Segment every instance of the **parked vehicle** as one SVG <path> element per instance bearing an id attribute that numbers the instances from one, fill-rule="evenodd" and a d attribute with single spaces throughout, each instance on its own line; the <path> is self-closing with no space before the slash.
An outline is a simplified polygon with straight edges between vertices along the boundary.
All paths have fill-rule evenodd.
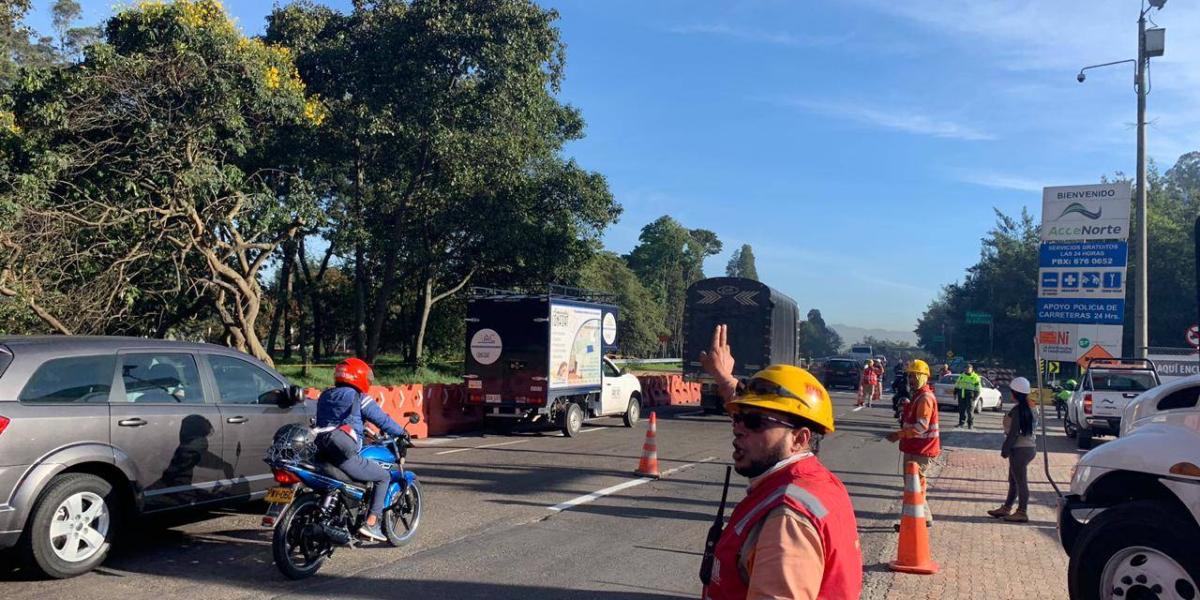
<path id="1" fill-rule="evenodd" d="M 374 483 L 365 484 L 358 482 L 333 465 L 315 460 L 314 437 L 311 429 L 302 425 L 291 425 L 277 432 L 266 459 L 279 486 L 270 489 L 265 498 L 272 505 L 262 524 L 273 527 L 272 550 L 275 564 L 284 575 L 292 579 L 301 579 L 314 575 L 339 546 L 349 547 L 355 544 L 354 532 L 362 526 L 367 516 L 370 494 L 380 492 L 373 489 Z M 421 488 L 414 472 L 404 469 L 407 452 L 413 445 L 406 431 L 403 437 L 380 436 L 361 450 L 361 457 L 383 464 L 391 474 L 384 511 L 380 520 L 382 532 L 392 546 L 404 546 L 415 536 L 422 514 Z M 410 423 L 419 423 L 420 417 L 414 414 L 409 419 Z"/>
<path id="2" fill-rule="evenodd" d="M 872 345 L 867 344 L 852 344 L 847 354 L 851 358 L 857 360 L 860 365 L 871 359 L 875 358 Z"/>
<path id="3" fill-rule="evenodd" d="M 578 434 L 586 418 L 620 415 L 630 427 L 640 419 L 642 392 L 638 378 L 623 372 L 603 354 L 605 350 L 615 347 L 617 332 L 617 307 L 610 303 L 613 296 L 553 285 L 545 294 L 475 288 L 468 301 L 465 370 L 469 404 L 482 405 L 485 419 L 495 426 L 510 427 L 520 423 L 550 422 L 559 426 L 568 437 Z"/>
<path id="4" fill-rule="evenodd" d="M 1078 447 L 1082 449 L 1091 449 L 1093 437 L 1100 435 L 1119 436 L 1122 414 L 1128 404 L 1141 393 L 1158 386 L 1160 382 L 1153 362 L 1145 359 L 1122 358 L 1093 361 L 1084 375 L 1079 389 L 1075 391 L 1070 400 L 1064 425 L 1067 436 L 1076 439 Z"/>
<path id="5" fill-rule="evenodd" d="M 138 515 L 227 502 L 242 502 L 263 497 L 272 483 L 272 472 L 260 461 L 277 429 L 292 423 L 307 424 L 313 410 L 302 402 L 302 391 L 266 365 L 236 350 L 212 345 L 147 339 L 56 336 L 52 337 L 0 337 L 0 548 L 15 547 L 28 563 L 50 577 L 63 578 L 82 574 L 104 562 L 113 541 Z"/>
<path id="6" fill-rule="evenodd" d="M 1195 551 L 1200 535 L 1200 376 L 1192 376 L 1148 389 L 1122 409 L 1120 437 L 1085 454 L 1073 469 L 1069 494 L 1058 501 L 1058 533 L 1064 549 L 1070 556 L 1068 581 L 1071 598 L 1196 598 L 1200 589 L 1200 562 Z M 1144 372 L 1134 372 L 1132 376 L 1144 382 Z"/>
<path id="7" fill-rule="evenodd" d="M 959 374 L 951 374 L 939 378 L 932 386 L 940 408 L 947 408 L 954 411 L 958 411 L 958 399 L 955 393 L 955 388 Z M 988 378 L 981 376 L 981 387 L 973 409 L 974 413 L 979 413 L 986 408 L 999 413 L 1002 409 L 1002 395 L 1000 391 Z"/>
<path id="8" fill-rule="evenodd" d="M 814 374 L 829 391 L 837 387 L 844 387 L 854 390 L 858 390 L 864 362 L 851 358 L 833 358 L 822 359 L 820 367 Z"/>
<path id="9" fill-rule="evenodd" d="M 746 278 L 719 277 L 697 281 L 688 288 L 685 300 L 683 334 L 683 375 L 686 380 L 701 382 L 701 405 L 707 412 L 721 412 L 723 408 L 716 386 L 700 365 L 699 354 L 710 347 L 714 328 L 720 324 L 728 325 L 728 342 L 736 362 L 734 376 L 745 378 L 772 364 L 795 364 L 797 360 L 797 341 L 798 307 L 791 298 L 760 282 Z"/>

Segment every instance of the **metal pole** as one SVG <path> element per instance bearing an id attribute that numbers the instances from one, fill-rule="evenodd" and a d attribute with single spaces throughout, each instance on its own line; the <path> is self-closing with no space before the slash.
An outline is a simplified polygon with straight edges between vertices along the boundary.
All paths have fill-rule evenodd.
<path id="1" fill-rule="evenodd" d="M 1147 59 L 1145 52 L 1145 40 L 1146 22 L 1145 11 L 1141 12 L 1138 23 L 1138 57 L 1136 70 L 1137 114 L 1136 217 L 1138 230 L 1137 235 L 1137 270 L 1134 294 L 1135 305 L 1134 312 L 1134 357 L 1145 358 L 1148 346 L 1148 275 L 1147 204 L 1145 115 L 1146 105 L 1145 70 Z"/>

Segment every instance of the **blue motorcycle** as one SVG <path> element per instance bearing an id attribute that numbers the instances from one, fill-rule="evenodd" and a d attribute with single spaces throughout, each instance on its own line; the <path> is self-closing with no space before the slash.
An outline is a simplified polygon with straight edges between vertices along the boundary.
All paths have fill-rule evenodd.
<path id="1" fill-rule="evenodd" d="M 337 546 L 351 546 L 357 542 L 354 534 L 367 518 L 369 485 L 355 481 L 332 465 L 317 461 L 311 429 L 293 424 L 278 431 L 266 459 L 279 485 L 268 491 L 266 501 L 271 504 L 262 524 L 274 528 L 272 546 L 275 563 L 283 574 L 292 579 L 302 579 L 315 574 Z M 414 447 L 407 432 L 401 437 L 382 436 L 362 449 L 360 455 L 381 464 L 391 475 L 381 522 L 382 530 L 392 546 L 403 546 L 413 538 L 420 522 L 422 504 L 421 489 L 415 474 L 404 468 L 408 448 Z M 408 422 L 419 423 L 419 416 L 413 415 Z"/>

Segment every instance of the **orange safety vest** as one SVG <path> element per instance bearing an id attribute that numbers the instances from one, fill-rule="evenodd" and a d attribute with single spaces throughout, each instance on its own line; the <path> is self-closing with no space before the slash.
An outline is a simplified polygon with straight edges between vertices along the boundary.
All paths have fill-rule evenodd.
<path id="1" fill-rule="evenodd" d="M 715 548 L 711 581 L 704 589 L 702 599 L 707 600 L 745 600 L 749 589 L 748 574 L 743 574 L 739 553 L 756 526 L 777 506 L 786 505 L 811 521 L 821 537 L 824 555 L 824 570 L 819 593 L 821 600 L 859 599 L 862 587 L 862 558 L 854 511 L 847 491 L 842 483 L 814 456 L 802 459 L 760 480 L 734 510 Z"/>
<path id="2" fill-rule="evenodd" d="M 916 424 L 916 406 L 919 401 L 925 400 L 931 403 L 932 411 L 927 431 L 915 437 L 903 438 L 899 441 L 899 449 L 905 453 L 931 457 L 935 457 L 940 454 L 939 415 L 936 398 L 931 388 L 927 385 L 918 392 L 915 398 L 905 406 L 902 415 L 902 425 L 904 429 L 914 428 Z"/>

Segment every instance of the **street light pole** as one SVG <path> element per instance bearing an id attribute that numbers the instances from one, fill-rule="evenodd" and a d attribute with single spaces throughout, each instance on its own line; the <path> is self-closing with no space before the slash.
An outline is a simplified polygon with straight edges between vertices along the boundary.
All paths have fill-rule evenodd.
<path id="1" fill-rule="evenodd" d="M 1136 70 L 1137 112 L 1137 149 L 1136 184 L 1137 258 L 1134 297 L 1134 357 L 1145 358 L 1148 351 L 1148 285 L 1147 192 L 1145 148 L 1146 144 L 1145 127 L 1146 96 L 1145 77 L 1146 64 L 1148 60 L 1146 53 L 1146 10 L 1142 9 L 1138 23 L 1138 54 Z"/>

